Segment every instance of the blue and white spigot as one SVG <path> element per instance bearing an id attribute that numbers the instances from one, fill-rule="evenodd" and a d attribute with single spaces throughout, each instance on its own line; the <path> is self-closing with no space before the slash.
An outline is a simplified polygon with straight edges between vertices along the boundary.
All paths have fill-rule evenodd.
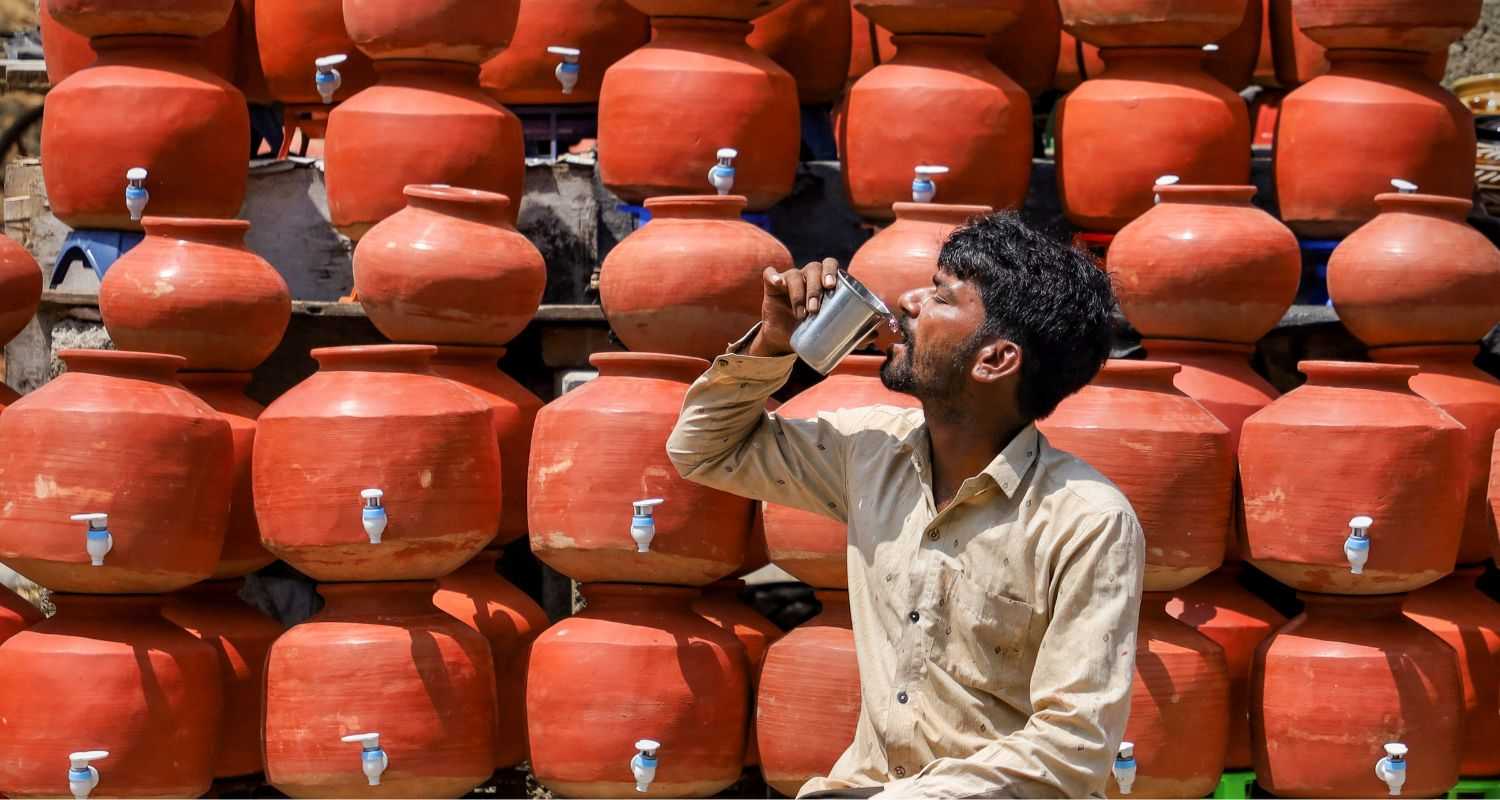
<path id="1" fill-rule="evenodd" d="M 69 516 L 71 520 L 77 522 L 87 522 L 85 548 L 90 558 L 91 565 L 95 567 L 103 566 L 106 555 L 112 550 L 113 540 L 108 528 L 108 513 L 83 513 Z"/>
<path id="2" fill-rule="evenodd" d="M 736 171 L 732 161 L 740 155 L 736 149 L 727 147 L 718 149 L 716 154 L 717 162 L 708 172 L 708 180 L 715 188 L 719 195 L 728 195 L 732 189 L 735 181 Z"/>
<path id="3" fill-rule="evenodd" d="M 361 491 L 360 495 L 362 499 L 362 524 L 371 544 L 381 544 L 382 536 L 388 525 L 388 516 L 383 503 L 383 490 L 373 488 L 369 488 Z"/>
<path id="4" fill-rule="evenodd" d="M 1162 201 L 1159 191 L 1154 191 L 1160 189 L 1161 187 L 1172 186 L 1179 184 L 1181 180 L 1179 176 L 1172 174 L 1166 174 L 1157 178 L 1153 185 L 1154 195 L 1153 204 L 1158 204 Z"/>
<path id="5" fill-rule="evenodd" d="M 637 546 L 637 552 L 646 553 L 650 551 L 650 546 L 656 534 L 656 527 L 654 515 L 655 508 L 664 502 L 664 498 L 652 498 L 635 501 L 633 505 L 634 510 L 630 533 Z"/>
<path id="6" fill-rule="evenodd" d="M 336 54 L 316 58 L 315 63 L 315 86 L 325 105 L 333 104 L 336 94 L 342 86 L 343 77 L 338 67 L 347 62 L 348 58 L 347 54 Z"/>
<path id="7" fill-rule="evenodd" d="M 127 185 L 125 189 L 125 205 L 132 221 L 140 221 L 144 214 L 145 209 L 150 199 L 149 191 L 144 187 L 144 181 L 148 178 L 149 172 L 144 167 L 133 167 L 126 172 Z"/>
<path id="8" fill-rule="evenodd" d="M 563 94 L 567 95 L 572 93 L 580 77 L 580 71 L 579 60 L 582 52 L 576 48 L 561 46 L 548 46 L 547 51 L 551 55 L 559 56 L 561 59 L 554 71 L 555 76 L 561 85 Z"/>
<path id="9" fill-rule="evenodd" d="M 912 186 L 912 197 L 914 202 L 921 203 L 930 203 L 934 199 L 937 189 L 934 178 L 939 175 L 949 174 L 950 167 L 939 165 L 920 165 L 915 168 L 915 174 Z"/>
<path id="10" fill-rule="evenodd" d="M 1349 564 L 1351 573 L 1357 575 L 1363 574 L 1363 569 L 1369 558 L 1371 544 L 1369 539 L 1368 530 L 1373 524 L 1373 519 L 1368 516 L 1356 516 L 1350 520 L 1349 525 L 1351 531 L 1344 545 L 1344 553 Z"/>
<path id="11" fill-rule="evenodd" d="M 103 750 L 72 752 L 69 756 L 68 787 L 75 800 L 86 800 L 100 782 L 100 773 L 90 762 L 104 759 L 109 756 L 109 751 Z"/>
<path id="12" fill-rule="evenodd" d="M 368 786 L 381 786 L 381 777 L 389 765 L 389 759 L 387 753 L 379 746 L 380 735 L 377 731 L 343 736 L 340 740 L 346 743 L 356 743 L 362 745 L 361 760 L 361 768 L 368 781 Z"/>
<path id="13" fill-rule="evenodd" d="M 1419 189 L 1418 185 L 1410 181 L 1398 178 L 1395 178 L 1390 181 L 1390 185 L 1402 194 L 1412 194 L 1417 193 Z"/>
<path id="14" fill-rule="evenodd" d="M 1406 779 L 1407 762 L 1406 757 L 1409 750 L 1405 744 L 1398 742 L 1393 742 L 1383 745 L 1386 755 L 1377 762 L 1375 769 L 1377 777 L 1387 785 L 1390 796 L 1400 796 Z"/>
<path id="15" fill-rule="evenodd" d="M 644 793 L 649 791 L 650 784 L 654 781 L 659 760 L 658 753 L 661 746 L 659 742 L 648 739 L 643 739 L 635 742 L 635 747 L 638 752 L 631 760 L 630 765 L 636 785 L 636 792 Z"/>
<path id="16" fill-rule="evenodd" d="M 1122 794 L 1130 795 L 1137 775 L 1137 765 L 1134 755 L 1134 746 L 1132 742 L 1125 741 L 1120 744 L 1112 769 L 1113 774 Z"/>

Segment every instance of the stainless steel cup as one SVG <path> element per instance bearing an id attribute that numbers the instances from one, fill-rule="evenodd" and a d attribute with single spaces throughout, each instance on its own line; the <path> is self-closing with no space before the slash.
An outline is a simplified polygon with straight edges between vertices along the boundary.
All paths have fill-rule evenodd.
<path id="1" fill-rule="evenodd" d="M 892 314 L 882 301 L 846 272 L 840 269 L 837 274 L 837 285 L 831 294 L 824 294 L 817 313 L 803 320 L 790 337 L 790 345 L 802 360 L 822 374 L 827 374 L 880 326 L 892 318 Z"/>

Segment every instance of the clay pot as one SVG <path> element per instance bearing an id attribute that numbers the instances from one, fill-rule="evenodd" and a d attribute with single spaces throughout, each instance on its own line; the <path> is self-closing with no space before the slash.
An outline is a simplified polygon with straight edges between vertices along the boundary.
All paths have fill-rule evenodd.
<path id="1" fill-rule="evenodd" d="M 1160 202 L 1120 230 L 1108 249 L 1107 268 L 1114 278 L 1119 303 L 1131 325 L 1145 337 L 1207 340 L 1253 344 L 1275 327 L 1294 300 L 1301 278 L 1301 255 L 1296 236 L 1272 216 L 1250 204 L 1256 190 L 1254 186 L 1175 186 L 1155 187 Z"/>
<path id="2" fill-rule="evenodd" d="M 1130 711 L 1123 739 L 1134 743 L 1138 771 L 1132 792 L 1144 797 L 1171 798 L 1201 798 L 1212 794 L 1224 769 L 1231 717 L 1231 679 L 1224 648 L 1208 637 L 1173 619 L 1166 609 L 1172 595 L 1162 592 L 1146 592 L 1142 598 Z M 1116 798 L 1122 794 L 1111 776 L 1107 794 Z"/>
<path id="3" fill-rule="evenodd" d="M 170 597 L 162 613 L 165 618 L 212 647 L 216 651 L 223 699 L 213 772 L 215 778 L 225 778 L 257 774 L 264 771 L 261 749 L 261 726 L 266 657 L 273 643 L 284 631 L 279 623 L 242 601 L 238 595 L 242 582 L 238 580 L 205 582 Z"/>
<path id="4" fill-rule="evenodd" d="M 0 234 L 0 347 L 17 337 L 35 315 L 39 305 L 43 286 L 42 274 L 39 265 L 26 249 L 13 239 Z"/>
<path id="5" fill-rule="evenodd" d="M 1327 48 L 1362 48 L 1427 52 L 1444 50 L 1480 22 L 1482 0 L 1454 0 L 1444 3 L 1432 3 L 1421 0 L 1388 0 L 1374 4 L 1355 0 L 1293 0 L 1293 7 L 1299 27 L 1309 38 Z"/>
<path id="6" fill-rule="evenodd" d="M 1186 4 L 1173 0 L 1059 0 L 1064 27 L 1076 37 L 1100 47 L 1195 47 L 1220 40 L 1234 32 L 1244 19 L 1246 0 L 1199 0 Z"/>
<path id="7" fill-rule="evenodd" d="M 1246 0 L 1243 14 L 1237 27 L 1217 43 L 1219 49 L 1204 61 L 1204 69 L 1236 92 L 1254 83 L 1259 61 L 1262 55 L 1262 37 L 1264 25 L 1264 5 L 1267 0 Z"/>
<path id="8" fill-rule="evenodd" d="M 1343 324 L 1370 347 L 1427 342 L 1472 343 L 1487 335 L 1495 320 L 1494 308 L 1500 303 L 1500 250 L 1464 220 L 1473 203 L 1466 199 L 1418 194 L 1385 193 L 1375 198 L 1381 213 L 1342 242 L 1329 260 L 1328 289 Z"/>
<path id="9" fill-rule="evenodd" d="M 527 688 L 527 707 L 533 770 L 538 782 L 567 797 L 623 797 L 635 792 L 631 767 L 636 741 L 647 737 L 660 743 L 659 764 L 649 792 L 658 797 L 710 797 L 739 780 L 743 769 L 749 678 L 745 649 L 734 636 L 693 613 L 689 606 L 699 592 L 686 588 L 621 584 L 587 584 L 581 588 L 588 607 L 544 632 L 532 647 Z"/>
<path id="10" fill-rule="evenodd" d="M 1109 360 L 1092 383 L 1065 401 L 1038 426 L 1052 444 L 1087 461 L 1123 491 L 1137 514 L 1146 539 L 1145 590 L 1173 592 L 1221 566 L 1231 531 L 1234 460 L 1229 429 L 1199 404 L 1172 385 L 1180 366 L 1161 362 Z"/>
<path id="11" fill-rule="evenodd" d="M 781 271 L 794 267 L 790 252 L 770 234 L 740 219 L 746 205 L 745 197 L 705 195 L 653 198 L 645 202 L 653 220 L 612 249 L 600 267 L 600 299 L 613 332 L 630 350 L 646 353 L 673 353 L 707 359 L 716 357 L 760 320 L 764 270 L 769 266 Z"/>
<path id="12" fill-rule="evenodd" d="M 479 65 L 500 51 L 511 39 L 516 29 L 520 0 L 410 0 L 393 4 L 385 0 L 344 0 L 344 20 L 350 38 L 365 54 L 376 60 L 417 59 L 461 62 Z"/>
<path id="13" fill-rule="evenodd" d="M 848 81 L 852 82 L 865 74 L 879 64 L 888 61 L 894 56 L 895 48 L 890 31 L 878 26 L 862 13 L 852 8 L 853 4 L 851 0 L 851 16 L 852 32 L 851 58 Z"/>
<path id="14" fill-rule="evenodd" d="M 178 590 L 211 576 L 223 549 L 233 476 L 231 427 L 212 408 L 189 393 L 175 378 L 183 359 L 168 355 L 107 351 L 65 350 L 59 354 L 69 371 L 9 407 L 0 418 L 0 495 L 8 499 L 0 509 L 0 559 L 28 578 L 55 591 L 97 593 L 156 593 Z M 101 566 L 91 566 L 86 541 L 87 524 L 68 519 L 82 513 L 107 513 L 112 544 Z"/>
<path id="15" fill-rule="evenodd" d="M 218 413 L 230 426 L 233 444 L 233 485 L 224 543 L 212 579 L 219 580 L 243 577 L 274 562 L 276 557 L 262 547 L 259 526 L 255 514 L 252 483 L 252 456 L 257 420 L 265 408 L 245 395 L 244 391 L 252 377 L 251 373 L 187 372 L 177 376 L 183 386 Z"/>
<path id="16" fill-rule="evenodd" d="M 767 784 L 790 798 L 811 778 L 827 775 L 854 738 L 861 707 L 861 689 L 847 591 L 820 591 L 816 595 L 822 606 L 822 613 L 787 633 L 768 650 L 756 700 L 756 722 L 762 774 Z"/>
<path id="17" fill-rule="evenodd" d="M 1023 12 L 1027 0 L 854 0 L 854 8 L 880 26 L 898 35 L 915 34 L 988 35 L 999 31 L 1015 22 Z"/>
<path id="18" fill-rule="evenodd" d="M 605 72 L 610 66 L 650 40 L 650 27 L 647 17 L 630 6 L 626 0 L 520 0 L 519 19 L 510 45 L 483 65 L 480 84 L 501 103 L 524 105 L 564 105 L 597 103 Z M 555 71 L 561 59 L 547 52 L 552 45 L 580 49 L 578 80 L 571 93 L 564 95 Z"/>
<path id="19" fill-rule="evenodd" d="M 769 57 L 792 75 L 797 85 L 799 100 L 803 105 L 832 104 L 843 92 L 849 70 L 850 47 L 846 38 L 851 35 L 851 8 L 848 0 L 791 0 L 785 4 L 756 20 L 748 41 L 750 46 Z"/>
<path id="20" fill-rule="evenodd" d="M 224 696 L 215 650 L 161 617 L 161 598 L 138 595 L 51 595 L 58 614 L 0 644 L 0 750 L 6 754 L 6 767 L 0 771 L 0 792 L 11 798 L 69 796 L 68 775 L 69 753 L 90 749 L 108 750 L 109 757 L 94 764 L 101 776 L 95 796 L 132 797 L 199 797 L 210 788 Z"/>
<path id="21" fill-rule="evenodd" d="M 782 636 L 783 632 L 767 618 L 740 600 L 739 594 L 746 584 L 739 580 L 727 580 L 715 583 L 706 588 L 703 595 L 692 603 L 691 609 L 700 616 L 735 636 L 744 648 L 747 656 L 751 683 L 751 703 L 746 741 L 745 767 L 754 767 L 760 764 L 755 721 L 754 700 L 768 647 Z"/>
<path id="22" fill-rule="evenodd" d="M 37 607 L 8 588 L 0 587 L 0 644 L 20 632 L 42 621 L 45 617 Z"/>
<path id="23" fill-rule="evenodd" d="M 1241 567 L 1234 564 L 1176 591 L 1166 606 L 1166 613 L 1219 645 L 1223 649 L 1229 680 L 1229 736 L 1224 768 L 1228 770 L 1249 770 L 1252 766 L 1249 719 L 1249 682 L 1254 655 L 1258 646 L 1271 632 L 1285 624 L 1286 619 L 1267 603 L 1243 587 L 1237 580 Z"/>
<path id="24" fill-rule="evenodd" d="M 291 797 L 460 797 L 494 772 L 496 712 L 495 676 L 488 643 L 483 636 L 433 606 L 434 584 L 428 581 L 319 585 L 318 590 L 328 603 L 318 615 L 286 632 L 273 644 L 266 663 L 264 742 L 267 782 Z M 341 736 L 377 731 L 389 761 L 377 787 L 370 787 L 361 768 L 361 745 L 341 742 Z"/>
<path id="25" fill-rule="evenodd" d="M 1299 594 L 1307 610 L 1270 636 L 1257 651 L 1251 678 L 1251 717 L 1255 770 L 1260 787 L 1278 797 L 1372 797 L 1389 795 L 1387 785 L 1376 776 L 1374 766 L 1384 755 L 1384 744 L 1399 741 L 1411 747 L 1403 796 L 1440 796 L 1456 783 L 1463 740 L 1463 690 L 1454 649 L 1401 614 L 1402 595 L 1359 597 Z"/>
<path id="26" fill-rule="evenodd" d="M 1306 361 L 1297 365 L 1309 381 L 1249 418 L 1242 428 L 1239 458 L 1246 522 L 1246 558 L 1273 578 L 1296 589 L 1351 594 L 1384 594 L 1414 590 L 1437 580 L 1452 570 L 1463 526 L 1467 480 L 1464 431 L 1457 421 L 1407 386 L 1418 367 L 1406 365 Z M 1351 517 L 1370 515 L 1368 560 L 1361 574 L 1353 574 L 1345 550 Z"/>
<path id="27" fill-rule="evenodd" d="M 372 323 L 388 338 L 401 342 L 504 345 L 521 332 L 530 322 L 540 304 L 546 284 L 547 267 L 539 250 L 512 226 L 511 200 L 503 195 L 448 186 L 405 186 L 406 207 L 370 229 L 354 252 L 354 287 Z"/>
<path id="28" fill-rule="evenodd" d="M 544 404 L 542 400 L 495 366 L 506 352 L 504 348 L 465 347 L 445 345 L 438 348 L 431 367 L 434 374 L 462 384 L 490 406 L 497 434 L 501 465 L 502 510 L 498 534 L 494 542 L 497 547 L 527 536 L 527 469 L 529 464 L 532 434 L 536 416 Z"/>
<path id="29" fill-rule="evenodd" d="M 253 462 L 255 504 L 265 547 L 297 569 L 320 581 L 401 580 L 428 579 L 448 574 L 477 554 L 495 536 L 501 511 L 500 463 L 491 408 L 473 392 L 433 374 L 429 367 L 434 347 L 388 345 L 313 349 L 321 370 L 274 401 L 260 417 Z M 381 489 L 389 523 L 376 545 L 362 522 L 363 490 Z"/>
<path id="30" fill-rule="evenodd" d="M 238 214 L 246 187 L 246 158 L 249 151 L 249 119 L 242 93 L 198 62 L 195 40 L 180 36 L 109 36 L 93 42 L 99 58 L 93 67 L 76 73 L 49 91 L 41 145 L 51 156 L 43 173 L 52 212 L 71 228 L 137 230 L 122 199 L 128 170 L 139 166 L 148 169 L 149 211 L 158 216 L 232 218 Z M 214 0 L 227 8 L 230 0 Z"/>
<path id="31" fill-rule="evenodd" d="M 496 572 L 500 550 L 485 550 L 466 565 L 450 575 L 439 579 L 433 602 L 436 607 L 481 634 L 488 642 L 493 661 L 498 708 L 494 767 L 501 769 L 513 767 L 527 759 L 528 747 L 525 707 L 527 670 L 532 642 L 550 625 L 547 615 L 535 601 Z"/>
<path id="32" fill-rule="evenodd" d="M 290 289 L 275 268 L 244 245 L 251 223 L 241 220 L 146 217 L 143 221 L 147 237 L 117 261 L 106 275 L 99 289 L 99 309 L 113 342 L 122 349 L 173 354 L 187 359 L 186 370 L 252 371 L 276 349 L 291 319 Z"/>
<path id="33" fill-rule="evenodd" d="M 1282 219 L 1300 235 L 1313 238 L 1341 238 L 1377 215 L 1380 193 L 1389 191 L 1392 177 L 1415 182 L 1426 194 L 1468 199 L 1472 192 L 1475 141 L 1472 115 L 1452 94 L 1421 74 L 1422 54 L 1393 51 L 1343 50 L 1330 52 L 1331 70 L 1290 93 L 1282 102 L 1275 155 L 1276 181 Z M 1379 135 L 1361 135 L 1354 132 L 1374 130 L 1379 126 Z M 1405 121 L 1400 126 L 1388 125 L 1393 117 Z"/>
<path id="34" fill-rule="evenodd" d="M 845 163 L 845 180 L 855 212 L 870 220 L 893 220 L 893 204 L 909 201 L 914 167 L 920 164 L 947 165 L 953 172 L 943 179 L 941 190 L 944 202 L 1016 209 L 1023 203 L 1028 186 L 1032 143 L 1031 106 L 1025 91 L 988 60 L 983 37 L 897 35 L 895 56 L 860 79 L 850 90 L 840 147 Z M 922 120 L 919 126 L 891 126 L 891 119 Z"/>
<path id="35" fill-rule="evenodd" d="M 786 506 L 765 503 L 763 510 L 768 554 L 773 562 L 799 580 L 821 589 L 846 589 L 848 585 L 846 560 L 847 526 L 830 518 Z M 823 412 L 877 405 L 916 408 L 921 406 L 914 397 L 890 391 L 882 385 L 879 375 L 885 356 L 851 355 L 840 362 L 826 379 L 799 394 L 776 411 L 787 419 L 810 419 Z"/>
<path id="36" fill-rule="evenodd" d="M 849 271 L 891 308 L 898 308 L 901 295 L 912 289 L 930 285 L 937 268 L 937 260 L 943 245 L 954 230 L 972 218 L 989 214 L 994 210 L 987 206 L 976 206 L 923 203 L 897 203 L 893 205 L 896 221 L 876 234 L 857 251 L 849 265 Z M 900 339 L 883 326 L 878 333 L 877 346 L 883 350 Z"/>
<path id="37" fill-rule="evenodd" d="M 522 197 L 524 188 L 524 146 L 520 120 L 478 87 L 478 66 L 454 62 L 420 60 L 381 61 L 377 67 L 380 82 L 343 102 L 329 116 L 325 162 L 330 216 L 336 228 L 358 241 L 373 225 L 405 208 L 404 187 L 415 184 L 443 184 L 502 194 L 512 198 Z M 506 216 L 513 225 L 518 210 L 513 203 Z"/>
<path id="38" fill-rule="evenodd" d="M 616 581 L 703 586 L 736 572 L 744 559 L 751 520 L 752 501 L 682 479 L 666 455 L 665 444 L 676 422 L 689 385 L 709 366 L 701 359 L 659 354 L 596 353 L 590 359 L 600 376 L 554 401 L 537 414 L 530 467 L 528 500 L 532 550 L 544 563 L 580 582 Z M 631 531 L 634 501 L 660 497 L 666 501 L 654 510 L 656 533 L 648 553 L 638 553 Z"/>
<path id="39" fill-rule="evenodd" d="M 224 27 L 234 7 L 234 0 L 44 0 L 50 15 L 57 23 L 85 37 L 94 37 L 145 34 L 184 37 L 205 37 Z"/>
<path id="40" fill-rule="evenodd" d="M 764 210 L 791 192 L 800 150 L 799 113 L 795 80 L 788 72 L 744 41 L 752 27 L 746 22 L 693 18 L 654 18 L 652 41 L 609 67 L 601 90 L 598 125 L 599 173 L 603 184 L 626 202 L 638 203 L 649 197 L 695 194 L 704 190 L 719 147 L 736 147 L 734 192 L 746 197 L 751 210 Z"/>
<path id="41" fill-rule="evenodd" d="M 1307 36 L 1298 24 L 1293 0 L 1266 0 L 1268 7 L 1268 36 L 1272 39 L 1274 70 L 1278 83 L 1285 88 L 1293 88 L 1328 72 L 1330 66 L 1326 48 Z M 1431 81 L 1440 82 L 1445 74 L 1448 56 L 1447 46 L 1425 55 L 1423 72 Z"/>
<path id="42" fill-rule="evenodd" d="M 1060 46 L 1061 14 L 1056 0 L 1024 0 L 1024 6 L 1018 19 L 990 37 L 988 56 L 992 62 L 1022 87 L 1033 100 L 1053 86 L 1058 64 L 1058 54 L 1053 47 Z"/>
<path id="43" fill-rule="evenodd" d="M 255 0 L 255 22 L 260 63 L 271 94 L 276 100 L 288 105 L 288 117 L 315 114 L 325 120 L 332 107 L 325 105 L 315 86 L 316 58 L 343 53 L 349 59 L 338 67 L 343 82 L 334 99 L 341 100 L 349 98 L 375 83 L 376 77 L 372 61 L 350 40 L 345 27 L 342 0 Z M 313 135 L 322 134 L 322 123 L 313 127 Z"/>
<path id="44" fill-rule="evenodd" d="M 1500 735 L 1500 669 L 1500 607 L 1477 587 L 1476 583 L 1484 571 L 1482 567 L 1466 567 L 1433 585 L 1408 596 L 1403 606 L 1405 615 L 1448 643 L 1458 655 L 1458 665 L 1463 688 L 1464 738 L 1459 768 L 1463 776 L 1488 776 L 1500 774 L 1500 757 L 1493 745 Z"/>

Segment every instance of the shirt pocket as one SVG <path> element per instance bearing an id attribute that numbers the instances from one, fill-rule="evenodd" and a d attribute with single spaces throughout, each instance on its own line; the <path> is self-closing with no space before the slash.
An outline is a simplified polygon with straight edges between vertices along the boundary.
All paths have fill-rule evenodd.
<path id="1" fill-rule="evenodd" d="M 1030 709 L 1029 686 L 1035 656 L 1032 633 L 1036 615 L 1031 605 L 993 592 L 955 571 L 950 577 L 945 603 L 948 613 L 938 650 L 938 665 L 962 685 L 992 695 L 1019 710 Z"/>

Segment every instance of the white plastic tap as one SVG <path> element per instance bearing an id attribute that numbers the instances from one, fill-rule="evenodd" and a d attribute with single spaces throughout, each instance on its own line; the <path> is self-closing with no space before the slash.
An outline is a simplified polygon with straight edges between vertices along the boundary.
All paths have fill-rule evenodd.
<path id="1" fill-rule="evenodd" d="M 125 189 L 125 201 L 126 207 L 132 221 L 141 221 L 150 198 L 149 192 L 144 186 L 144 182 L 149 176 L 148 170 L 143 167 L 133 167 L 126 172 L 127 185 Z"/>
<path id="2" fill-rule="evenodd" d="M 90 558 L 91 565 L 95 567 L 103 566 L 105 557 L 112 549 L 113 543 L 112 536 L 108 530 L 108 513 L 84 513 L 71 515 L 70 520 L 77 522 L 87 522 L 85 548 Z"/>
<path id="3" fill-rule="evenodd" d="M 639 553 L 648 553 L 656 532 L 654 514 L 655 508 L 664 502 L 664 498 L 651 498 L 633 502 L 634 511 L 630 533 L 637 546 Z"/>
<path id="4" fill-rule="evenodd" d="M 361 768 L 370 786 L 380 786 L 383 773 L 389 766 L 389 759 L 387 753 L 379 746 L 380 735 L 377 731 L 343 736 L 340 740 L 346 743 L 357 743 L 362 745 L 361 760 Z"/>
<path id="5" fill-rule="evenodd" d="M 1376 776 L 1388 786 L 1390 796 L 1400 796 L 1406 779 L 1407 760 L 1408 747 L 1404 744 L 1397 741 L 1383 745 L 1386 755 L 1377 762 L 1375 768 Z"/>
<path id="6" fill-rule="evenodd" d="M 580 75 L 579 59 L 581 54 L 580 50 L 576 48 L 560 46 L 549 46 L 546 51 L 563 59 L 558 63 L 554 73 L 562 88 L 562 93 L 566 95 L 571 94 L 579 79 Z"/>
<path id="7" fill-rule="evenodd" d="M 72 752 L 69 756 L 70 766 L 68 773 L 68 787 L 75 800 L 86 800 L 100 782 L 100 772 L 89 762 L 106 759 L 110 751 L 102 750 Z"/>
<path id="8" fill-rule="evenodd" d="M 930 203 L 934 199 L 937 189 L 934 178 L 939 175 L 944 175 L 950 173 L 950 168 L 942 165 L 917 165 L 914 170 L 915 174 L 912 185 L 912 197 L 914 202 L 921 203 Z"/>
<path id="9" fill-rule="evenodd" d="M 1410 181 L 1398 178 L 1393 178 L 1390 182 L 1391 186 L 1397 190 L 1400 194 L 1411 194 L 1416 193 L 1419 189 L 1418 185 Z"/>
<path id="10" fill-rule="evenodd" d="M 1154 189 L 1159 189 L 1160 187 L 1177 185 L 1181 180 L 1179 176 L 1172 174 L 1166 174 L 1157 178 L 1153 186 Z M 1153 204 L 1158 204 L 1162 201 L 1159 191 L 1154 194 Z"/>
<path id="11" fill-rule="evenodd" d="M 1356 516 L 1349 521 L 1351 532 L 1344 545 L 1344 553 L 1349 564 L 1351 573 L 1357 575 L 1363 574 L 1363 569 L 1369 558 L 1371 545 L 1368 535 L 1368 530 L 1373 524 L 1373 519 L 1368 516 Z"/>
<path id="12" fill-rule="evenodd" d="M 732 161 L 740 155 L 736 149 L 727 147 L 719 149 L 716 153 L 717 163 L 709 170 L 708 179 L 719 195 L 727 195 L 732 189 L 735 181 L 736 171 Z"/>
<path id="13" fill-rule="evenodd" d="M 342 86 L 342 75 L 338 68 L 348 60 L 348 56 L 344 54 L 336 54 L 316 58 L 315 63 L 315 86 L 325 105 L 333 103 L 336 94 Z"/>
<path id="14" fill-rule="evenodd" d="M 388 516 L 383 504 L 383 490 L 373 488 L 369 488 L 361 491 L 360 495 L 362 499 L 362 525 L 372 544 L 381 544 L 382 536 L 388 525 Z"/>
<path id="15" fill-rule="evenodd" d="M 1137 773 L 1137 765 L 1134 755 L 1134 746 L 1132 742 L 1124 741 L 1120 744 L 1112 770 L 1122 795 L 1130 795 Z"/>
<path id="16" fill-rule="evenodd" d="M 650 784 L 654 781 L 659 760 L 658 751 L 661 746 L 659 742 L 648 739 L 643 739 L 635 742 L 635 747 L 638 751 L 630 763 L 633 776 L 636 783 L 636 792 L 643 793 L 649 791 Z"/>

